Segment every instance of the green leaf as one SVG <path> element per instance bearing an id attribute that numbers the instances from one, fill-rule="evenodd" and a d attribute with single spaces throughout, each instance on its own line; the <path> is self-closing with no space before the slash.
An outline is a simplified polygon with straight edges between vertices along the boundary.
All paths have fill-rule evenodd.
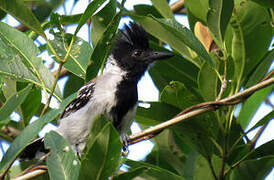
<path id="1" fill-rule="evenodd" d="M 149 70 L 149 73 L 152 78 L 153 81 L 159 90 L 160 91 L 168 84 L 172 81 L 179 81 L 185 84 L 188 88 L 192 89 L 196 89 L 198 86 L 196 80 L 198 75 L 199 69 L 193 64 L 181 56 L 175 54 L 175 56 L 166 60 L 160 62 L 156 62 Z M 160 51 L 166 51 L 166 49 L 162 48 L 161 48 L 153 43 L 151 46 L 154 49 Z"/>
<path id="2" fill-rule="evenodd" d="M 273 168 L 274 166 L 274 156 L 272 155 L 273 156 L 268 156 L 260 158 L 261 159 L 252 160 L 248 160 L 241 163 L 232 170 L 231 178 L 230 179 L 232 180 L 245 179 L 260 180 L 265 179 L 265 178 Z"/>
<path id="3" fill-rule="evenodd" d="M 207 161 L 204 157 L 200 156 L 199 156 L 196 161 L 196 166 L 194 174 L 194 179 L 201 179 L 214 180 L 214 177 L 212 173 L 209 165 Z M 215 174 L 219 175 L 218 174 L 219 171 L 220 173 L 220 169 L 222 161 L 221 158 L 218 157 L 214 155 L 211 159 Z"/>
<path id="4" fill-rule="evenodd" d="M 207 16 L 209 9 L 210 11 L 209 4 L 209 0 L 186 0 L 185 2 L 187 9 L 189 15 L 190 12 L 192 16 L 196 19 L 203 22 L 205 25 L 207 21 Z"/>
<path id="5" fill-rule="evenodd" d="M 273 147 L 274 149 L 274 140 L 272 140 L 260 146 L 255 149 L 254 149 L 252 153 L 248 155 L 247 159 L 254 159 L 254 160 L 262 158 L 265 156 L 270 156 L 270 155 L 274 156 Z M 273 116 L 273 113 L 272 114 Z"/>
<path id="6" fill-rule="evenodd" d="M 180 176 L 165 169 L 161 168 L 157 166 L 146 163 L 144 163 L 140 161 L 135 161 L 127 159 L 128 160 L 124 163 L 129 166 L 130 166 L 129 172 L 132 169 L 140 168 L 143 167 L 147 169 L 140 175 L 146 179 L 150 179 L 165 180 L 184 180 L 184 178 Z"/>
<path id="7" fill-rule="evenodd" d="M 234 5 L 234 1 L 230 0 L 209 0 L 209 10 L 207 14 L 207 21 L 208 27 L 211 32 L 213 36 L 213 38 L 218 45 L 218 46 L 222 48 L 223 46 L 223 41 L 227 25 L 229 21 L 232 14 L 233 7 Z"/>
<path id="8" fill-rule="evenodd" d="M 245 86 L 247 88 L 252 86 L 259 82 L 259 81 L 263 79 L 263 78 L 267 72 L 270 66 L 273 62 L 274 53 L 274 49 L 271 49 L 273 50 L 267 52 L 266 54 L 259 63 L 256 67 L 254 71 L 252 71 L 252 74 L 247 78 L 247 82 Z"/>
<path id="9" fill-rule="evenodd" d="M 81 12 L 80 14 L 66 15 L 61 15 L 59 21 L 60 19 L 60 23 L 63 24 L 67 25 L 74 24 L 78 24 L 79 21 L 83 14 Z"/>
<path id="10" fill-rule="evenodd" d="M 103 34 L 106 30 L 108 25 L 111 21 L 115 15 L 116 11 L 116 4 L 117 4 L 115 0 L 110 0 L 110 2 L 101 10 L 91 18 L 92 25 L 91 32 L 91 38 L 93 47 L 95 47 L 97 43 L 100 39 Z"/>
<path id="11" fill-rule="evenodd" d="M 70 52 L 69 57 L 64 66 L 67 70 L 80 77 L 84 79 L 86 75 L 86 70 L 91 57 L 92 49 L 89 43 L 78 37 L 75 37 L 74 40 L 71 51 Z M 51 44 L 61 59 L 62 59 L 66 56 L 68 45 L 69 44 L 72 37 L 72 35 L 70 34 L 65 34 L 64 36 L 60 33 L 55 33 L 54 35 L 54 39 L 49 41 Z M 53 56 L 54 58 L 54 54 L 52 54 Z M 49 52 L 51 52 L 50 49 Z"/>
<path id="12" fill-rule="evenodd" d="M 269 86 L 256 92 L 243 103 L 239 114 L 237 118 L 237 120 L 241 125 L 243 129 L 245 129 L 251 120 L 258 108 L 261 104 L 272 91 L 273 93 L 273 86 Z"/>
<path id="13" fill-rule="evenodd" d="M 240 25 L 238 19 L 233 17 L 233 18 L 231 21 L 231 26 L 233 30 L 233 35 L 231 45 L 232 43 L 231 55 L 233 59 L 234 63 L 234 78 L 235 82 L 234 86 L 236 87 L 236 91 L 238 91 L 240 87 L 240 83 L 242 82 L 242 78 L 244 69 L 246 56 L 244 39 L 243 34 L 243 30 Z"/>
<path id="14" fill-rule="evenodd" d="M 81 28 L 94 13 L 97 9 L 101 7 L 101 5 L 106 1 L 104 0 L 97 0 L 95 1 L 91 1 L 85 10 L 85 11 L 82 15 L 78 23 L 78 25 L 74 33 L 75 36 Z"/>
<path id="15" fill-rule="evenodd" d="M 31 29 L 45 38 L 46 38 L 46 35 L 45 35 L 40 23 L 28 7 L 25 6 L 23 1 L 13 0 L 1 0 L 0 3 L 0 8 L 13 16 L 25 25 L 29 27 Z"/>
<path id="16" fill-rule="evenodd" d="M 176 174 L 182 175 L 183 170 L 184 168 L 184 164 L 185 160 L 182 154 L 178 153 L 178 151 L 174 149 L 178 148 L 173 144 L 172 136 L 170 130 L 166 129 L 155 137 L 154 137 L 153 141 L 155 142 L 154 151 L 155 152 L 148 155 L 150 156 L 146 157 L 146 162 L 157 165 L 159 167 L 170 171 Z"/>
<path id="17" fill-rule="evenodd" d="M 40 1 L 33 1 L 25 2 L 28 7 L 32 7 L 32 11 L 33 13 L 40 22 L 44 22 L 49 16 L 52 12 L 53 12 L 65 2 L 62 0 L 48 0 L 46 1 L 42 0 Z"/>
<path id="18" fill-rule="evenodd" d="M 171 81 L 170 84 L 165 87 L 161 93 L 160 98 L 161 101 L 174 106 L 180 109 L 183 109 L 199 103 L 202 102 L 202 98 L 196 93 L 193 91 L 192 91 L 185 87 L 186 86 L 182 83 L 177 81 Z"/>
<path id="19" fill-rule="evenodd" d="M 39 88 L 33 87 L 30 91 L 28 95 L 24 101 L 21 105 L 20 110 L 21 108 L 22 119 L 24 120 L 24 124 L 27 125 L 32 117 L 38 110 L 40 106 L 42 97 L 41 93 L 41 89 Z"/>
<path id="20" fill-rule="evenodd" d="M 126 172 L 124 172 L 114 177 L 114 180 L 126 180 L 133 179 L 141 174 L 146 170 L 149 168 L 143 167 L 138 167 L 136 168 Z"/>
<path id="21" fill-rule="evenodd" d="M 173 15 L 172 11 L 171 10 L 167 1 L 165 0 L 152 0 L 152 3 L 153 5 L 159 12 L 164 18 L 174 18 Z"/>
<path id="22" fill-rule="evenodd" d="M 204 63 L 201 68 L 199 73 L 198 80 L 197 79 L 198 83 L 200 92 L 203 97 L 205 101 L 213 101 L 216 99 L 217 95 L 217 91 L 218 87 L 217 88 L 218 82 L 218 77 L 216 71 L 210 66 L 206 63 Z"/>
<path id="23" fill-rule="evenodd" d="M 209 55 L 201 43 L 190 30 L 185 27 L 173 19 L 159 19 L 151 16 L 145 17 L 147 16 L 139 16 L 131 14 L 129 14 L 129 16 L 142 25 L 147 32 L 156 37 L 162 41 L 168 44 L 182 55 L 190 56 L 187 58 L 193 63 L 199 67 L 200 66 L 202 62 L 198 62 L 193 60 L 193 58 L 189 55 L 190 51 L 187 49 L 188 47 L 195 51 L 200 57 L 211 65 L 215 65 L 214 64 Z M 150 28 L 153 27 L 155 28 Z"/>
<path id="24" fill-rule="evenodd" d="M 240 80 L 242 75 L 243 80 L 248 80 L 256 67 L 268 50 L 268 48 L 272 39 L 272 32 L 271 28 L 270 17 L 267 9 L 251 1 L 247 1 L 235 0 L 235 9 L 233 15 L 231 19 L 231 23 L 234 34 L 232 41 L 232 56 L 236 62 L 235 67 L 237 77 L 238 75 Z M 229 42 L 225 42 L 228 44 L 228 52 L 229 50 Z"/>
<path id="25" fill-rule="evenodd" d="M 35 45 L 32 39 L 28 38 L 25 34 L 11 27 L 4 23 L 0 23 L 0 59 L 1 57 L 0 66 L 0 74 L 6 75 L 18 80 L 30 82 L 39 86 L 44 89 L 45 89 L 49 92 L 53 85 L 55 79 L 53 75 L 44 65 L 41 59 L 37 57 L 39 50 Z M 62 97 L 59 88 L 56 88 L 54 94 L 59 100 Z"/>
<path id="26" fill-rule="evenodd" d="M 210 139 L 211 138 L 215 139 L 218 133 L 218 124 L 217 119 L 214 113 L 207 113 L 202 116 L 197 116 L 190 119 L 182 122 L 173 127 L 172 128 L 178 137 L 184 142 L 194 149 L 199 152 L 206 157 L 211 155 L 215 147 Z M 202 98 L 199 95 L 185 87 L 182 83 L 178 82 L 171 82 L 162 92 L 160 98 L 161 101 L 172 105 L 180 109 L 184 109 L 198 103 L 202 102 Z"/>
<path id="27" fill-rule="evenodd" d="M 61 107 L 57 110 L 53 110 L 49 111 L 43 116 L 32 123 L 25 128 L 16 138 L 9 147 L 7 151 L 4 155 L 0 163 L 0 173 L 2 173 L 16 158 L 31 141 L 36 137 L 39 132 L 43 127 L 43 126 L 52 121 L 60 114 L 71 101 L 73 99 L 77 96 L 74 94 L 64 100 L 60 106 Z"/>
<path id="28" fill-rule="evenodd" d="M 0 108 L 0 121 L 2 121 L 8 118 L 13 111 L 21 104 L 22 104 L 25 99 L 29 93 L 31 89 L 31 85 L 28 86 L 19 92 L 8 98 L 4 105 Z"/>
<path id="29" fill-rule="evenodd" d="M 67 97 L 73 93 L 77 92 L 84 84 L 84 80 L 81 78 L 73 74 L 70 74 L 68 77 L 68 79 L 65 85 L 63 95 L 65 99 Z"/>
<path id="30" fill-rule="evenodd" d="M 92 79 L 97 76 L 99 70 L 102 65 L 102 63 L 104 63 L 108 55 L 112 43 L 114 39 L 115 33 L 117 30 L 121 16 L 121 12 L 117 14 L 116 14 L 109 25 L 108 25 L 107 29 L 103 34 L 100 39 L 97 43 L 92 53 L 91 59 L 93 64 L 87 68 L 86 81 L 88 81 Z"/>
<path id="31" fill-rule="evenodd" d="M 47 158 L 46 160 L 48 168 L 50 179 L 59 180 L 77 180 L 78 178 L 80 166 L 80 162 L 78 158 L 76 157 L 75 153 L 67 140 L 62 137 L 61 135 L 54 131 L 52 131 L 45 135 L 45 147 L 50 150 L 50 154 Z"/>
<path id="32" fill-rule="evenodd" d="M 171 105 L 161 102 L 145 102 L 145 103 L 150 105 L 150 107 L 148 108 L 146 108 L 139 106 L 138 107 L 136 114 L 134 118 L 137 122 L 142 124 L 152 126 L 150 125 L 155 125 L 168 120 L 170 119 L 180 112 L 180 109 L 177 108 Z"/>
<path id="33" fill-rule="evenodd" d="M 273 120 L 274 115 L 274 111 L 272 111 L 266 115 L 261 119 L 250 129 L 247 131 L 249 132 L 257 128 L 258 127 L 263 126 L 263 125 L 268 123 L 269 121 Z"/>
<path id="34" fill-rule="evenodd" d="M 100 180 L 100 179 L 104 180 L 111 176 L 118 167 L 122 145 L 121 144 L 119 135 L 111 123 L 110 122 L 105 125 L 93 140 L 93 141 L 89 147 L 87 153 L 83 156 L 79 180 L 93 179 Z"/>
<path id="35" fill-rule="evenodd" d="M 134 5 L 134 10 L 137 15 L 146 16 L 150 15 L 149 14 L 153 15 L 153 16 L 158 18 L 162 17 L 160 13 L 156 10 L 154 6 L 142 4 L 136 4 L 138 5 Z"/>

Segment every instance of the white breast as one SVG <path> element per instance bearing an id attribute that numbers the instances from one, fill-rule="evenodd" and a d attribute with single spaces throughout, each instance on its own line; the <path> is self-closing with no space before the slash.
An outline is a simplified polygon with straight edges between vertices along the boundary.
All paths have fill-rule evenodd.
<path id="1" fill-rule="evenodd" d="M 104 74 L 98 77 L 95 83 L 94 89 L 92 97 L 88 103 L 80 109 L 66 117 L 60 120 L 60 123 L 57 131 L 61 134 L 74 146 L 79 146 L 81 152 L 85 146 L 85 142 L 89 134 L 95 118 L 102 113 L 109 112 L 111 108 L 116 103 L 116 99 L 115 94 L 117 85 L 119 84 L 123 77 L 126 73 L 117 66 L 116 67 L 114 63 L 109 57 L 109 60 L 104 71 Z"/>

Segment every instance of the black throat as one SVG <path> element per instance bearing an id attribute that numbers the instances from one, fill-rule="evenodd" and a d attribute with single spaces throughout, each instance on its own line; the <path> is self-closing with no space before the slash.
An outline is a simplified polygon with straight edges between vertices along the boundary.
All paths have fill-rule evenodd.
<path id="1" fill-rule="evenodd" d="M 111 109 L 111 114 L 114 126 L 116 127 L 118 131 L 122 131 L 121 130 L 123 123 L 121 123 L 126 114 L 134 108 L 135 108 L 138 98 L 137 86 L 138 82 L 142 76 L 144 74 L 145 70 L 141 71 L 141 72 L 136 69 L 134 71 L 130 71 L 126 73 L 123 77 L 123 78 L 117 86 L 117 88 L 115 94 L 117 101 L 116 105 Z"/>

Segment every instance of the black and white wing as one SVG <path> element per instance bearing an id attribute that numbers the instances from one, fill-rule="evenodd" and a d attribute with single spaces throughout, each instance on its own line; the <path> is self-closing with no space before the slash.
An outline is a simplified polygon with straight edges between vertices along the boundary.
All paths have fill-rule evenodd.
<path id="1" fill-rule="evenodd" d="M 64 118 L 68 116 L 72 113 L 80 109 L 86 105 L 92 97 L 94 89 L 95 81 L 94 83 L 94 80 L 86 84 L 81 88 L 79 89 L 78 93 L 79 93 L 77 97 L 69 104 L 68 104 L 63 112 L 60 117 L 60 119 Z"/>

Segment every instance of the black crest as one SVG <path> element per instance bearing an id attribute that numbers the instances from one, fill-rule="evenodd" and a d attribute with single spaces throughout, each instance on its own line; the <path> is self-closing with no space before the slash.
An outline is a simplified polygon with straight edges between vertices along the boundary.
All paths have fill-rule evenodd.
<path id="1" fill-rule="evenodd" d="M 120 31 L 121 35 L 120 37 L 116 38 L 116 40 L 113 48 L 112 49 L 112 54 L 115 54 L 113 55 L 118 56 L 118 58 L 132 50 L 136 49 L 145 50 L 149 48 L 149 46 L 147 34 L 141 25 L 138 24 L 134 22 L 130 22 L 129 25 L 125 25 L 124 29 Z"/>

